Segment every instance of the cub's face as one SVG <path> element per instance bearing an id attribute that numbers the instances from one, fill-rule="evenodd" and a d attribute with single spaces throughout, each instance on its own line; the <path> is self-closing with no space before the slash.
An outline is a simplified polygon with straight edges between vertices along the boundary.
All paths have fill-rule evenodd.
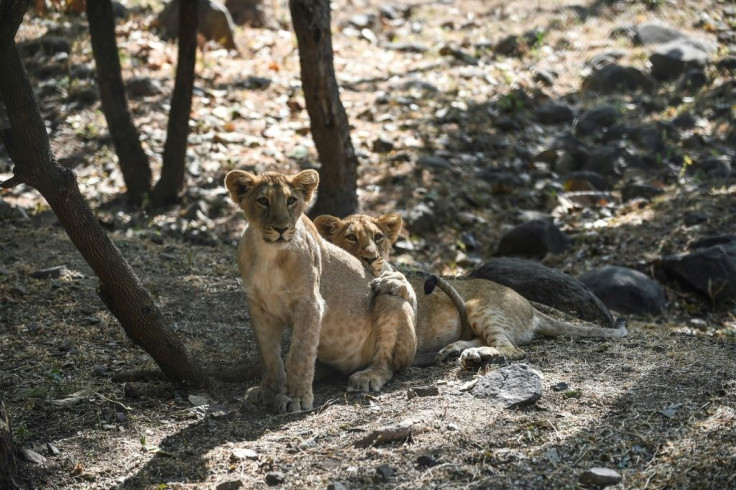
<path id="1" fill-rule="evenodd" d="M 264 240 L 269 243 L 283 243 L 291 241 L 295 233 L 297 221 L 314 198 L 319 179 L 318 173 L 313 170 L 305 170 L 293 176 L 288 176 L 275 172 L 268 172 L 258 176 L 245 171 L 233 170 L 226 175 L 225 184 L 233 201 L 241 207 L 250 226 L 259 232 Z"/>
<path id="2" fill-rule="evenodd" d="M 359 259 L 375 274 L 380 274 L 383 270 L 390 257 L 391 247 L 396 241 L 402 225 L 402 217 L 396 213 L 390 213 L 377 218 L 364 215 L 351 215 L 344 219 L 340 219 L 333 216 L 323 215 L 316 218 L 314 222 L 320 234 L 327 240 L 342 248 Z"/>

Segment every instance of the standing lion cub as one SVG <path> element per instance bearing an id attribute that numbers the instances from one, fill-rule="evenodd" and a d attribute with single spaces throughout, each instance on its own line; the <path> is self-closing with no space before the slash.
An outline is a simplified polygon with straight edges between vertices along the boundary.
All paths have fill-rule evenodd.
<path id="1" fill-rule="evenodd" d="M 319 179 L 316 170 L 306 170 L 292 176 L 271 172 L 258 176 L 238 170 L 229 172 L 224 181 L 232 199 L 244 212 L 247 223 L 237 249 L 237 258 L 263 368 L 262 384 L 249 390 L 247 396 L 254 403 L 272 405 L 281 413 L 312 409 L 313 403 L 312 385 L 316 358 L 346 373 L 354 372 L 349 379 L 349 390 L 377 390 L 392 377 L 393 373 L 410 365 L 416 350 L 415 322 L 416 299 L 403 274 L 387 273 L 374 278 L 355 257 L 321 238 L 311 220 L 302 214 L 314 198 Z M 281 357 L 281 342 L 285 326 L 293 329 L 291 346 L 284 363 Z M 403 290 L 403 296 L 382 293 Z"/>
<path id="2" fill-rule="evenodd" d="M 441 349 L 437 357 L 440 361 L 459 354 L 463 366 L 473 366 L 490 359 L 518 360 L 526 356 L 519 346 L 529 343 L 536 334 L 551 337 L 565 336 L 584 337 L 619 338 L 627 335 L 626 328 L 603 328 L 591 325 L 578 325 L 555 319 L 540 311 L 512 289 L 486 279 L 448 279 L 442 281 L 457 292 L 461 304 L 457 305 L 444 293 L 418 294 L 417 325 L 418 350 L 425 352 Z M 378 274 L 392 269 L 389 261 L 392 244 L 396 241 L 403 221 L 396 212 L 378 218 L 362 215 L 353 215 L 343 219 L 325 215 L 315 218 L 315 224 L 323 237 L 351 253 Z M 417 291 L 422 291 L 428 276 L 409 277 L 410 284 Z M 467 322 L 461 321 L 466 314 Z"/>

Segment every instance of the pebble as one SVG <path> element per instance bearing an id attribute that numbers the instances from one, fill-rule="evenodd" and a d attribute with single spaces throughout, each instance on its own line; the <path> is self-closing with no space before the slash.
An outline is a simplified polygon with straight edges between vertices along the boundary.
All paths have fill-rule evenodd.
<path id="1" fill-rule="evenodd" d="M 606 468 L 594 467 L 582 473 L 579 478 L 579 482 L 584 485 L 589 485 L 601 487 L 618 484 L 622 479 L 621 475 L 614 470 Z"/>

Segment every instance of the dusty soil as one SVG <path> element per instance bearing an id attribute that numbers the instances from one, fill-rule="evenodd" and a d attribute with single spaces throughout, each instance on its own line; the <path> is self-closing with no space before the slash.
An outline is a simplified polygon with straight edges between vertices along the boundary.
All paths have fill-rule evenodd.
<path id="1" fill-rule="evenodd" d="M 303 414 L 279 416 L 243 401 L 244 390 L 258 381 L 218 385 L 209 392 L 194 392 L 163 381 L 118 381 L 115 375 L 155 365 L 133 344 L 96 296 L 96 279 L 34 190 L 20 187 L 2 194 L 4 202 L 27 214 L 3 216 L 0 252 L 0 380 L 19 443 L 47 457 L 43 464 L 21 463 L 20 472 L 27 488 L 211 488 L 222 482 L 240 480 L 247 489 L 275 484 L 290 488 L 325 488 L 332 483 L 351 488 L 577 488 L 579 474 L 592 467 L 614 468 L 624 477 L 618 488 L 728 488 L 736 486 L 736 315 L 732 305 L 716 305 L 676 285 L 667 284 L 668 310 L 658 318 L 631 318 L 629 338 L 615 341 L 536 340 L 526 348 L 526 363 L 543 374 L 543 397 L 529 408 L 503 409 L 464 390 L 464 385 L 495 365 L 471 373 L 453 365 L 411 368 L 374 396 L 346 394 L 343 378 L 315 383 L 316 410 Z M 361 163 L 360 198 L 364 211 L 408 210 L 429 197 L 442 204 L 435 232 L 405 234 L 416 250 L 398 252 L 400 262 L 443 273 L 462 273 L 491 256 L 502 233 L 514 222 L 517 210 L 545 207 L 538 190 L 522 188 L 494 194 L 471 173 L 478 160 L 453 159 L 454 171 L 416 170 L 412 159 L 485 132 L 498 138 L 487 117 L 489 109 L 514 101 L 514 89 L 534 90 L 534 69 L 555 69 L 560 75 L 544 93 L 551 99 L 575 99 L 581 108 L 608 101 L 628 108 L 629 119 L 665 117 L 640 111 L 638 98 L 620 95 L 603 98 L 580 91 L 582 62 L 602 50 L 624 46 L 629 63 L 644 65 L 645 50 L 609 38 L 608 33 L 622 23 L 662 20 L 683 31 L 711 38 L 709 30 L 693 26 L 701 12 L 722 13 L 725 3 L 693 1 L 677 7 L 664 2 L 597 2 L 573 8 L 562 2 L 463 2 L 415 5 L 410 19 L 422 26 L 380 24 L 370 30 L 380 39 L 426 43 L 424 54 L 388 50 L 346 27 L 354 14 L 377 13 L 378 4 L 338 1 L 334 13 L 335 62 Z M 78 102 L 94 82 L 41 72 L 56 63 L 42 57 L 29 64 L 50 126 L 55 155 L 78 173 L 80 185 L 114 240 L 195 354 L 208 363 L 255 365 L 256 349 L 233 257 L 242 219 L 227 203 L 220 182 L 229 168 L 290 171 L 317 163 L 298 83 L 298 61 L 285 3 L 273 2 L 266 9 L 282 28 L 238 30 L 239 55 L 230 55 L 210 42 L 198 64 L 188 190 L 180 207 L 159 213 L 130 210 L 118 198 L 123 186 L 98 103 Z M 735 182 L 673 180 L 661 184 L 666 193 L 653 201 L 558 212 L 563 229 L 577 237 L 573 248 L 543 262 L 573 275 L 611 262 L 644 269 L 661 255 L 680 251 L 695 237 L 736 232 L 732 216 Z M 148 30 L 157 1 L 130 2 L 131 17 L 118 26 L 126 77 L 149 76 L 161 82 L 163 93 L 130 102 L 155 167 L 160 163 L 175 47 Z M 481 57 L 485 62 L 473 67 L 439 54 L 442 45 L 476 46 L 534 27 L 549 28 L 542 46 L 521 57 Z M 414 418 L 415 434 L 404 440 L 362 449 L 354 446 L 367 432 Z M 68 66 L 88 64 L 92 58 L 82 19 L 54 16 L 54 22 L 67 22 L 72 48 Z M 498 162 L 513 158 L 514 134 L 496 155 L 482 145 L 479 160 Z M 28 17 L 18 39 L 31 39 L 45 32 L 49 22 Z M 60 278 L 33 279 L 30 272 L 63 264 L 72 272 Z M 697 228 L 683 226 L 683 215 L 696 209 L 712 217 Z M 397 150 L 385 155 L 371 150 L 378 134 L 391 138 Z M 459 231 L 473 231 L 480 247 L 472 253 L 458 242 Z M 436 385 L 439 395 L 408 399 L 409 388 Z M 474 116 L 458 123 L 437 112 L 458 110 Z M 468 211 L 477 217 L 461 226 L 453 216 Z M 702 132 L 715 137 L 722 128 L 705 121 Z M 254 89 L 252 76 L 271 79 L 266 87 Z M 238 448 L 255 451 L 239 460 Z"/>

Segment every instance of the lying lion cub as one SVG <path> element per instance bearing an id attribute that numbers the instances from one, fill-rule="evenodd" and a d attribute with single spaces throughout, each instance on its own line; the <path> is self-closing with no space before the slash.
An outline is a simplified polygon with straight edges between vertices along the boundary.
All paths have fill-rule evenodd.
<path id="1" fill-rule="evenodd" d="M 349 388 L 359 390 L 379 389 L 396 371 L 411 365 L 416 349 L 415 322 L 416 300 L 413 291 L 402 274 L 386 273 L 375 279 L 353 256 L 321 238 L 314 225 L 303 213 L 313 199 L 319 180 L 317 172 L 308 169 L 291 177 L 271 171 L 260 176 L 237 170 L 226 175 L 225 184 L 233 201 L 242 208 L 248 223 L 237 248 L 237 260 L 248 301 L 249 310 L 263 366 L 263 377 L 260 386 L 249 389 L 247 399 L 260 404 L 272 404 L 280 413 L 311 409 L 313 405 L 312 385 L 316 358 L 346 373 L 362 369 L 349 377 Z M 281 340 L 285 325 L 293 329 L 292 343 L 284 365 L 281 356 Z M 405 292 L 403 296 L 380 294 L 391 291 Z"/>
<path id="2" fill-rule="evenodd" d="M 555 319 L 534 308 L 526 299 L 511 289 L 491 281 L 483 279 L 449 279 L 445 280 L 456 290 L 464 301 L 467 312 L 467 322 L 471 331 L 469 336 L 464 336 L 460 314 L 448 295 L 441 293 L 423 294 L 418 292 L 418 304 L 416 329 L 419 351 L 434 351 L 440 349 L 437 359 L 441 361 L 458 354 L 463 365 L 471 366 L 490 359 L 504 359 L 515 360 L 523 358 L 526 354 L 517 346 L 529 343 L 536 334 L 552 337 L 561 336 L 619 338 L 628 335 L 625 327 L 611 329 L 594 326 L 580 326 Z M 315 219 L 315 225 L 324 238 L 346 250 L 361 260 L 378 275 L 391 268 L 389 262 L 391 247 L 398 237 L 402 222 L 401 217 L 395 212 L 377 218 L 361 215 L 353 215 L 344 219 L 323 215 Z M 409 282 L 416 291 L 422 291 L 427 275 L 421 277 L 410 277 Z"/>

